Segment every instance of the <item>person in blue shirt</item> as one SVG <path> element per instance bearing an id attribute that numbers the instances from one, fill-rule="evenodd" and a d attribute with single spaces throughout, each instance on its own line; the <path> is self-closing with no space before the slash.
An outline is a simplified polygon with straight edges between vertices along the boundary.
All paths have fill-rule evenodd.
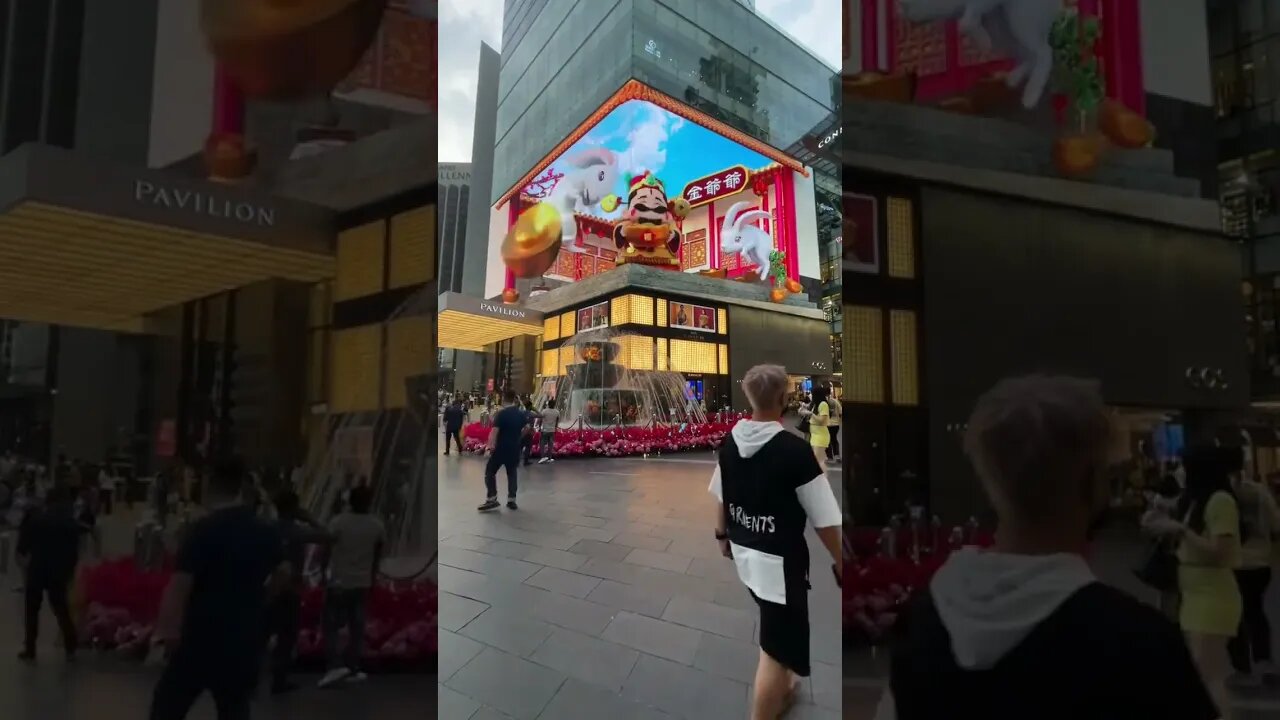
<path id="1" fill-rule="evenodd" d="M 518 401 L 516 394 L 510 390 L 505 390 L 502 397 L 503 407 L 493 415 L 492 426 L 488 441 L 489 458 L 485 469 L 486 501 L 477 508 L 481 512 L 489 512 L 499 508 L 496 475 L 499 468 L 506 467 L 508 496 L 507 507 L 512 510 L 519 509 L 516 502 L 518 466 L 521 460 L 522 446 L 526 435 L 529 431 L 528 414 Z"/>

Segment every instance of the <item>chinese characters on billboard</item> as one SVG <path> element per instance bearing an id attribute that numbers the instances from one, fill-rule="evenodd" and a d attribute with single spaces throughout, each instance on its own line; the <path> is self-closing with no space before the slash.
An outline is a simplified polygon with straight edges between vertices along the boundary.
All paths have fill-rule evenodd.
<path id="1" fill-rule="evenodd" d="M 716 332 L 716 312 L 713 308 L 672 301 L 669 304 L 669 324 L 672 328 L 692 330 L 712 333 Z"/>
<path id="2" fill-rule="evenodd" d="M 690 206 L 695 207 L 712 202 L 718 199 L 739 193 L 746 187 L 750 172 L 744 166 L 735 166 L 694 181 L 685 186 L 683 196 L 689 202 Z"/>

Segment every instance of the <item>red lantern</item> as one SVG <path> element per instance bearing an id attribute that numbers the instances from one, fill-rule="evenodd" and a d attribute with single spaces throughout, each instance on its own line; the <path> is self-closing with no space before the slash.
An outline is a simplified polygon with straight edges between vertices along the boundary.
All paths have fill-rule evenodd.
<path id="1" fill-rule="evenodd" d="M 751 183 L 752 191 L 758 196 L 763 197 L 767 192 L 770 185 L 770 177 L 758 175 L 753 178 Z"/>

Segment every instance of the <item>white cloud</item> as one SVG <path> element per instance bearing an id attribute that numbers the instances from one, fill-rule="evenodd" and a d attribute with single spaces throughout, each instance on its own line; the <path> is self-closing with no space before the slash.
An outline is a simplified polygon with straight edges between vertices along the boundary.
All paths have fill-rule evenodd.
<path id="1" fill-rule="evenodd" d="M 470 161 L 476 96 L 480 43 L 484 42 L 500 51 L 503 0 L 440 0 L 439 19 L 438 159 L 442 162 L 465 162 Z"/>
<path id="2" fill-rule="evenodd" d="M 470 161 L 480 43 L 485 42 L 500 51 L 502 26 L 503 0 L 439 0 L 439 120 L 438 157 L 441 162 L 465 162 Z M 841 27 L 843 0 L 756 0 L 757 11 L 835 68 L 842 66 Z M 661 145 L 678 126 L 667 127 L 664 122 L 636 128 L 632 135 L 634 164 L 658 172 L 666 161 Z"/>
<path id="3" fill-rule="evenodd" d="M 666 112 L 655 106 L 636 106 L 643 108 L 644 117 L 634 125 L 627 137 L 628 149 L 620 158 L 620 166 L 624 172 L 636 175 L 648 170 L 656 174 L 661 172 L 665 165 L 666 157 L 665 143 L 671 135 L 684 125 L 684 119 Z"/>

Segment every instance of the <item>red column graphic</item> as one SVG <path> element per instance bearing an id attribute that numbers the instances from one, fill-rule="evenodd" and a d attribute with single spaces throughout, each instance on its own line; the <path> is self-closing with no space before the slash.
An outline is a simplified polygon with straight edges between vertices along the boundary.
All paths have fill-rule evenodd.
<path id="1" fill-rule="evenodd" d="M 1138 0 L 1092 0 L 1101 3 L 1104 76 L 1107 88 L 1107 95 L 1139 114 L 1145 115 L 1146 96 L 1142 55 L 1141 11 Z"/>
<path id="2" fill-rule="evenodd" d="M 245 123 L 245 98 L 231 77 L 221 65 L 215 70 L 212 134 L 243 135 Z"/>
<path id="3" fill-rule="evenodd" d="M 788 278 L 799 282 L 798 244 L 798 234 L 796 226 L 797 213 L 795 207 L 795 173 L 785 167 L 781 171 L 781 185 L 780 190 L 784 199 L 782 205 L 784 211 L 781 225 L 785 230 L 785 244 L 780 242 L 780 246 L 786 254 L 785 263 Z"/>
<path id="4" fill-rule="evenodd" d="M 710 269 L 718 269 L 721 267 L 719 227 L 715 214 L 715 203 L 713 201 L 707 204 L 708 216 L 708 251 L 707 255 Z"/>
<path id="5" fill-rule="evenodd" d="M 866 72 L 881 71 L 879 57 L 879 5 L 882 0 L 857 0 L 861 2 L 860 34 L 861 38 L 861 71 Z M 848 0 L 851 4 L 855 0 Z"/>

